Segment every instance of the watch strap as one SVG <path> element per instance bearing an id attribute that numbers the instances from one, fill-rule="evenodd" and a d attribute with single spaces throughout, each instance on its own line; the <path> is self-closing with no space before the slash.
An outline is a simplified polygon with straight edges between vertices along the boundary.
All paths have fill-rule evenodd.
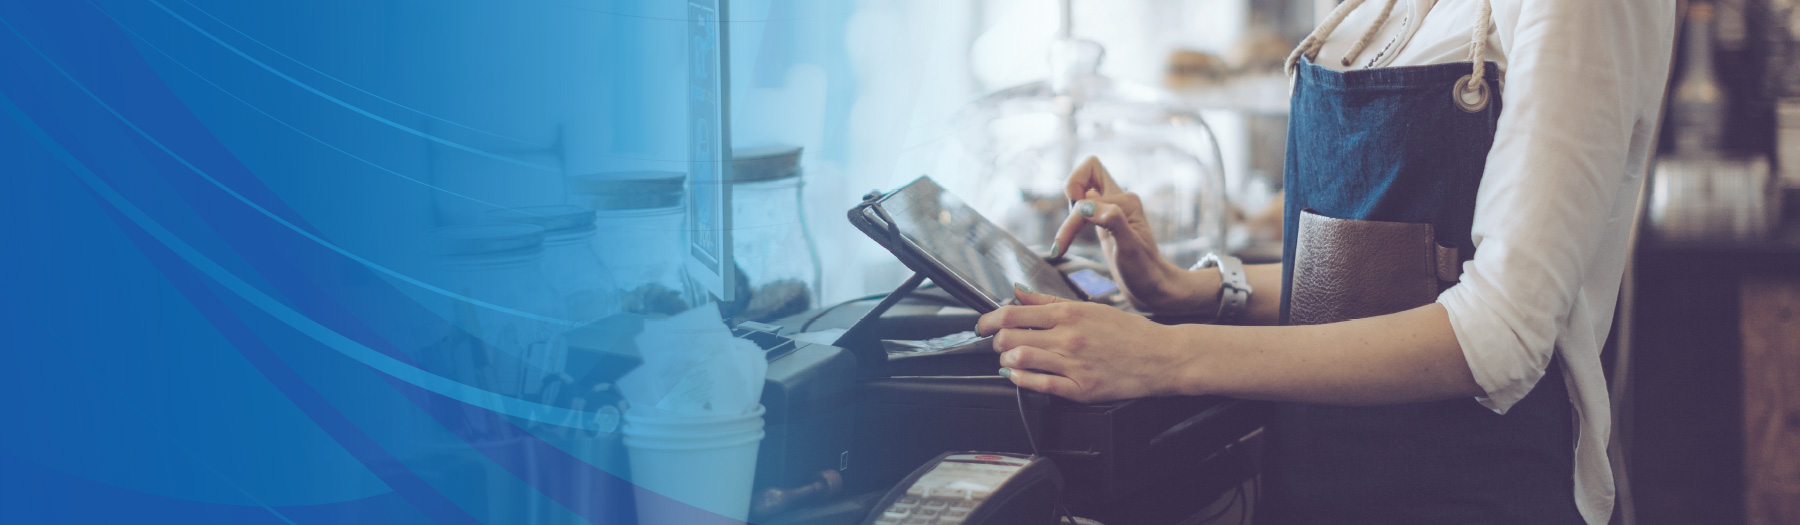
<path id="1" fill-rule="evenodd" d="M 1218 267 L 1221 274 L 1220 295 L 1218 299 L 1219 309 L 1214 319 L 1214 324 L 1232 324 L 1240 322 L 1247 313 L 1249 300 L 1252 292 L 1241 260 L 1233 256 L 1208 253 L 1192 268 L 1197 269 Z"/>

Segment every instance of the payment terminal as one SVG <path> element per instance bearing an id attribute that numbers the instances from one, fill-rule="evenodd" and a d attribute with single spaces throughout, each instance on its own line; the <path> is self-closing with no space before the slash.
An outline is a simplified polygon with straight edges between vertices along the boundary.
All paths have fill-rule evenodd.
<path id="1" fill-rule="evenodd" d="M 867 525 L 967 525 L 990 524 L 1049 525 L 1058 519 L 1057 503 L 1063 486 L 1063 478 L 1050 459 L 1009 453 L 961 452 L 943 454 L 913 472 L 882 499 L 863 523 Z"/>
<path id="2" fill-rule="evenodd" d="M 843 403 L 832 415 L 851 419 L 851 425 L 812 416 L 805 425 L 789 425 L 793 439 L 831 434 L 848 448 L 818 447 L 814 441 L 787 439 L 789 456 L 761 456 L 758 471 L 793 462 L 792 477 L 771 485 L 788 495 L 812 486 L 837 487 L 844 496 L 768 513 L 760 523 L 799 525 L 852 523 L 905 525 L 1050 524 L 1066 513 L 1107 523 L 1176 524 L 1200 512 L 1213 496 L 1237 485 L 1247 475 L 1228 451 L 1263 424 L 1266 412 L 1257 403 L 1218 397 L 1158 397 L 1098 403 L 1079 403 L 1019 389 L 996 373 L 999 355 L 990 351 L 892 352 L 884 340 L 919 341 L 972 331 L 980 313 L 991 312 L 1013 297 L 1015 282 L 1066 300 L 1091 300 L 1126 308 L 1103 264 L 1066 260 L 1051 263 L 927 177 L 920 177 L 895 190 L 871 193 L 847 213 L 850 222 L 915 272 L 891 293 L 853 301 L 771 322 L 782 336 L 814 335 L 836 352 L 829 374 L 796 375 L 795 388 L 828 378 L 834 381 L 829 395 L 795 395 L 791 414 L 813 414 L 825 400 Z M 827 467 L 842 476 L 821 486 L 813 477 Z"/>

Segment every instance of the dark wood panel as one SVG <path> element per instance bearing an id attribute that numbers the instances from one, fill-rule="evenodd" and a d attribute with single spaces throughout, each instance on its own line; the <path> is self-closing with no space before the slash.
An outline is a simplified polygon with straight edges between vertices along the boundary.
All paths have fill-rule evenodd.
<path id="1" fill-rule="evenodd" d="M 1739 276 L 1736 271 L 1720 271 L 1717 253 L 1696 251 L 1643 254 L 1638 258 L 1633 380 L 1633 430 L 1629 458 L 1638 522 L 1645 525 L 1743 522 L 1741 373 L 1741 356 L 1738 332 Z"/>
<path id="2" fill-rule="evenodd" d="M 1744 463 L 1746 486 L 1745 503 L 1748 524 L 1800 524 L 1800 277 L 1746 277 L 1741 288 L 1743 356 Z"/>

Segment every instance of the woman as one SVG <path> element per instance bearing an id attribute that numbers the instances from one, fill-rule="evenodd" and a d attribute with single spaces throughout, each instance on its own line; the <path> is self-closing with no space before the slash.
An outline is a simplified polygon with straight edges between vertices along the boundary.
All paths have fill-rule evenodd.
<path id="1" fill-rule="evenodd" d="M 1066 302 L 1020 289 L 1018 303 L 981 317 L 979 331 L 994 335 L 1004 374 L 1023 387 L 1085 402 L 1162 395 L 1220 395 L 1277 401 L 1264 472 L 1267 493 L 1258 517 L 1281 523 L 1605 523 L 1613 510 L 1613 483 L 1605 452 L 1610 416 L 1599 354 L 1613 315 L 1638 188 L 1651 153 L 1673 39 L 1674 2 L 1640 0 L 1379 0 L 1342 3 L 1289 58 L 1293 85 L 1287 157 L 1283 264 L 1240 267 L 1230 258 L 1208 257 L 1225 268 L 1179 269 L 1158 254 L 1137 197 L 1120 189 L 1097 159 L 1087 159 L 1067 180 L 1072 212 L 1052 248 L 1060 254 L 1083 226 L 1097 226 L 1109 263 L 1136 306 L 1151 313 L 1208 313 L 1235 324 L 1165 326 L 1103 305 Z"/>

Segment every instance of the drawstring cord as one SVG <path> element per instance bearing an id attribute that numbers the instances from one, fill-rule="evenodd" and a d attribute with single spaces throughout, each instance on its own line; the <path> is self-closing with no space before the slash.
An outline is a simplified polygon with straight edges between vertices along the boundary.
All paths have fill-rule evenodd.
<path id="1" fill-rule="evenodd" d="M 1460 81 L 1453 97 L 1455 103 L 1463 110 L 1472 113 L 1478 112 L 1486 108 L 1489 98 L 1488 93 L 1490 88 L 1485 79 L 1486 49 L 1487 36 L 1491 27 L 1491 6 L 1489 0 L 1483 0 L 1479 6 L 1479 20 L 1473 31 L 1470 56 L 1474 66 L 1472 74 Z M 1474 101 L 1469 99 L 1468 95 L 1475 95 Z"/>
<path id="2" fill-rule="evenodd" d="M 1315 59 L 1319 50 L 1323 45 L 1324 41 L 1347 16 L 1352 11 L 1365 0 L 1346 0 L 1340 4 L 1292 51 L 1286 61 L 1284 69 L 1289 76 L 1293 75 L 1302 56 L 1310 60 Z"/>
<path id="3" fill-rule="evenodd" d="M 1388 19 L 1397 0 L 1387 0 L 1376 19 L 1353 44 L 1341 60 L 1343 66 L 1348 67 L 1357 58 L 1379 31 Z"/>
<path id="4" fill-rule="evenodd" d="M 1491 5 L 1489 0 L 1484 0 L 1479 4 L 1478 21 L 1473 31 L 1470 58 L 1474 65 L 1473 77 L 1478 78 L 1484 78 L 1485 70 L 1485 64 L 1486 44 L 1488 40 L 1488 34 L 1491 30 Z"/>

